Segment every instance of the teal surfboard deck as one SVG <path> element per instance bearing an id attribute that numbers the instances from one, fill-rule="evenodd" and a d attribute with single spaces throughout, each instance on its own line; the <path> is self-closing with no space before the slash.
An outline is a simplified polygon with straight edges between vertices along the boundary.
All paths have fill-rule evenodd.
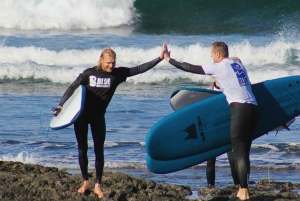
<path id="1" fill-rule="evenodd" d="M 146 149 L 148 154 L 147 165 L 151 171 L 159 173 L 166 173 L 186 168 L 187 167 L 168 168 L 173 161 L 189 163 L 188 167 L 204 161 L 211 157 L 206 157 L 206 153 L 211 152 L 211 155 L 217 156 L 229 150 L 223 151 L 218 150 L 222 147 L 230 146 L 230 135 L 229 131 L 230 119 L 230 109 L 224 95 L 218 94 L 180 109 L 164 118 L 151 128 L 146 138 Z M 289 77 L 276 79 L 252 85 L 253 92 L 259 105 L 260 115 L 260 119 L 255 134 L 254 139 L 261 136 L 274 129 L 284 124 L 300 114 L 300 83 L 300 76 Z"/>
<path id="2" fill-rule="evenodd" d="M 50 122 L 50 128 L 53 130 L 57 130 L 65 128 L 73 124 L 81 114 L 83 110 L 84 106 L 85 99 L 86 89 L 83 85 L 80 85 L 74 92 L 70 98 L 65 102 L 61 111 L 58 115 L 53 117 Z"/>

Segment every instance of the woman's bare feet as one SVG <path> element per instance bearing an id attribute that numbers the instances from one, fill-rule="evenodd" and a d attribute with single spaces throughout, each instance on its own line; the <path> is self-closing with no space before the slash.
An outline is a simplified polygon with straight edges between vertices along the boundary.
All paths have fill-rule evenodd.
<path id="1" fill-rule="evenodd" d="M 78 189 L 78 193 L 84 194 L 86 191 L 87 190 L 89 189 L 89 181 L 87 180 L 86 179 L 83 183 L 82 187 Z"/>
<path id="2" fill-rule="evenodd" d="M 103 190 L 102 192 L 101 186 L 98 182 L 97 184 L 96 182 L 94 190 L 94 195 L 95 193 L 98 197 L 100 199 L 104 197 Z"/>

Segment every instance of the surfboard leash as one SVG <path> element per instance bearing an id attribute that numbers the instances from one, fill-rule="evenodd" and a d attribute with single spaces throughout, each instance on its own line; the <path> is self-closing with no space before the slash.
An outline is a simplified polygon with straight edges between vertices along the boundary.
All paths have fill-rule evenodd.
<path id="1" fill-rule="evenodd" d="M 47 129 L 46 130 L 46 131 L 43 130 L 42 117 L 42 112 L 46 109 L 53 108 L 49 106 L 46 106 L 40 110 L 40 115 L 39 116 L 40 122 L 40 126 L 43 134 L 44 134 L 47 138 L 50 130 L 50 124 L 49 124 Z"/>

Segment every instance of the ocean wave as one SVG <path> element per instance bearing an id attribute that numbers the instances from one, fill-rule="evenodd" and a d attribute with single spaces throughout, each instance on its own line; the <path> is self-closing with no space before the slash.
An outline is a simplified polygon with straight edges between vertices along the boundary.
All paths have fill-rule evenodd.
<path id="1" fill-rule="evenodd" d="M 257 144 L 253 143 L 251 147 L 251 149 L 255 152 L 259 151 L 260 150 L 264 149 L 263 153 L 265 150 L 274 152 L 278 152 L 288 154 L 292 154 L 290 155 L 296 154 L 300 154 L 300 143 L 293 143 L 295 142 L 289 143 L 282 143 L 272 142 L 274 143 L 261 144 Z"/>
<path id="2" fill-rule="evenodd" d="M 21 79 L 38 80 L 43 80 L 55 83 L 71 83 L 85 69 L 96 65 L 100 54 L 101 50 L 95 48 L 81 49 L 74 49 L 52 50 L 32 46 L 26 47 L 10 47 L 3 45 L 0 48 L 0 82 L 7 80 L 12 81 Z M 241 43 L 233 43 L 229 45 L 230 51 L 230 55 L 239 57 L 247 68 L 252 84 L 266 80 L 275 78 L 300 74 L 300 53 L 299 42 L 292 43 L 280 40 L 275 41 L 262 45 L 255 45 L 247 40 Z M 163 60 L 153 69 L 143 74 L 128 78 L 128 83 L 147 83 L 168 82 L 168 83 L 186 80 L 197 83 L 210 83 L 211 79 L 206 77 L 180 71 L 173 67 Z M 148 49 L 136 47 L 124 47 L 118 46 L 112 47 L 117 53 L 117 66 L 125 66 L 132 67 L 156 58 L 161 49 L 159 45 Z M 194 64 L 200 64 L 211 63 L 210 50 L 210 46 L 204 45 L 200 43 L 193 44 L 186 46 L 178 46 L 170 43 L 169 48 L 172 52 L 172 57 L 179 61 L 185 61 Z M 131 52 L 135 52 L 134 56 Z"/>
<path id="3" fill-rule="evenodd" d="M 274 144 L 258 144 L 260 145 L 256 144 L 252 144 L 251 148 L 252 150 L 257 149 L 263 149 L 275 151 L 279 151 L 279 147 L 278 149 Z"/>
<path id="4" fill-rule="evenodd" d="M 289 0 L 285 1 L 275 0 L 268 2 L 256 0 L 250 1 L 243 0 L 239 1 L 231 0 L 225 2 L 221 2 L 216 0 L 205 0 L 201 1 L 195 0 L 167 0 L 163 1 L 131 0 L 62 0 L 54 3 L 50 0 L 37 1 L 33 0 L 21 1 L 23 0 L 2 0 L 0 10 L 0 28 L 6 29 L 27 30 L 81 30 L 104 29 L 112 27 L 129 26 L 134 28 L 134 32 L 150 34 L 182 34 L 186 35 L 201 34 L 230 34 L 234 33 L 245 34 L 259 34 L 264 33 L 289 34 L 295 34 L 299 36 L 300 2 Z"/>
<path id="5" fill-rule="evenodd" d="M 38 159 L 37 158 L 37 154 L 31 152 L 25 151 L 21 151 L 21 152 L 16 155 L 18 156 L 13 156 L 15 155 L 8 153 L 10 154 L 3 155 L 0 157 L 0 161 L 16 161 L 24 163 L 33 163 L 31 164 L 37 163 Z"/>
<path id="6" fill-rule="evenodd" d="M 105 141 L 104 146 L 104 147 L 108 148 L 123 147 L 139 146 L 143 146 L 145 145 L 144 142 L 137 142 L 121 141 Z"/>
<path id="7" fill-rule="evenodd" d="M 300 170 L 299 163 L 288 162 L 284 163 L 283 161 L 276 163 L 266 161 L 265 163 L 257 165 L 252 162 L 251 163 L 251 168 L 254 172 L 255 170 L 252 169 L 266 170 L 270 170 L 269 169 L 280 171 L 281 169 L 282 171 L 287 170 Z M 220 170 L 220 168 L 230 168 L 230 166 L 228 162 L 226 164 L 220 163 L 217 161 L 215 165 L 217 170 Z M 206 162 L 203 162 L 203 163 L 196 165 L 188 169 L 202 169 L 206 167 Z"/>
<path id="8" fill-rule="evenodd" d="M 62 0 L 53 2 L 52 0 L 45 0 L 41 1 L 31 0 L 24 1 L 20 0 L 13 1 L 9 0 L 2 0 L 0 10 L 0 28 L 30 30 L 43 30 L 52 29 L 67 30 L 74 29 L 72 30 L 81 29 L 85 30 L 88 29 L 96 29 L 110 27 L 114 27 L 122 25 L 129 25 L 133 23 L 135 16 L 134 0 Z"/>
<path id="9" fill-rule="evenodd" d="M 273 33 L 278 33 L 286 30 L 295 31 L 299 34 L 299 30 L 300 2 L 296 2 L 291 0 L 285 1 L 275 0 L 271 2 L 256 0 L 251 1 L 243 0 L 239 1 L 231 0 L 221 2 L 217 0 L 202 0 L 204 1 L 192 0 L 188 1 L 182 0 L 173 0 L 157 1 L 137 0 L 135 3 L 136 11 L 140 16 L 139 31 L 146 33 L 181 33 L 190 35 L 193 34 L 213 34 L 217 33 L 230 34 L 235 33 L 250 34 Z"/>
<path id="10" fill-rule="evenodd" d="M 76 160 L 77 156 L 73 154 L 65 154 L 64 158 L 59 157 L 47 156 L 41 157 L 40 154 L 33 151 L 22 151 L 16 154 L 9 153 L 1 156 L 0 161 L 16 161 L 29 164 L 39 164 L 49 166 L 54 166 L 63 169 L 76 170 L 80 170 Z M 300 161 L 298 156 L 293 156 L 292 154 L 286 155 L 282 152 L 277 151 L 272 153 L 265 151 L 264 153 L 256 154 L 254 153 L 250 154 L 251 166 L 253 168 L 263 169 L 286 170 L 299 170 Z M 145 158 L 141 159 L 136 158 L 132 159 L 131 158 L 121 159 L 112 159 L 107 156 L 107 160 L 105 162 L 105 168 L 112 169 L 132 169 L 143 170 L 148 169 L 147 167 Z M 229 168 L 229 165 L 227 155 L 223 154 L 217 158 L 216 167 L 219 168 Z M 206 166 L 206 162 L 202 163 L 194 166 L 188 169 L 201 169 Z M 93 171 L 94 165 L 94 158 L 91 158 L 89 162 L 89 166 Z"/>
<path id="11" fill-rule="evenodd" d="M 108 161 L 106 162 L 105 163 L 105 168 L 118 169 L 147 169 L 146 163 L 144 162 L 138 162 L 122 161 Z"/>
<path id="12" fill-rule="evenodd" d="M 14 144 L 18 144 L 23 143 L 17 140 L 8 140 L 6 141 L 0 142 L 0 144 L 9 144 L 13 145 Z"/>

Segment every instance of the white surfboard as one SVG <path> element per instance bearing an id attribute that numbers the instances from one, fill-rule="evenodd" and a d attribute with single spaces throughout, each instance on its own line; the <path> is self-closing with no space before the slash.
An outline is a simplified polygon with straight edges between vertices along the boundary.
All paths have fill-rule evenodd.
<path id="1" fill-rule="evenodd" d="M 50 128 L 53 130 L 57 130 L 62 129 L 69 126 L 73 124 L 80 115 L 82 111 L 84 106 L 85 96 L 86 88 L 82 85 L 80 85 L 74 92 L 72 95 L 64 104 L 61 111 L 58 115 L 53 117 L 50 122 Z"/>
<path id="2" fill-rule="evenodd" d="M 170 102 L 171 106 L 175 111 L 192 104 L 193 103 L 204 100 L 205 99 L 222 93 L 221 91 L 211 90 L 212 89 L 194 88 L 182 88 L 173 92 L 170 98 Z"/>

